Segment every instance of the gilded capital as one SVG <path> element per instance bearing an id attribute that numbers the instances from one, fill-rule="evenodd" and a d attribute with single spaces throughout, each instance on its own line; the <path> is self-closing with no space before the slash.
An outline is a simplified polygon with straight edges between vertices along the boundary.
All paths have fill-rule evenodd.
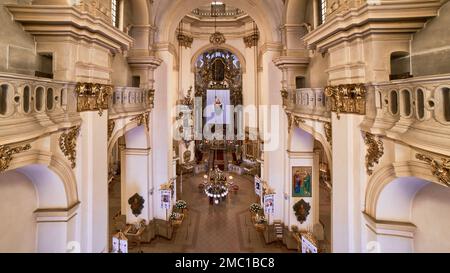
<path id="1" fill-rule="evenodd" d="M 416 153 L 416 158 L 429 164 L 432 174 L 443 184 L 449 187 L 450 187 L 450 158 L 442 158 L 440 161 L 432 158 L 432 157 L 418 153 L 417 155 Z"/>
<path id="2" fill-rule="evenodd" d="M 91 83 L 77 83 L 75 90 L 77 97 L 77 110 L 78 112 L 98 110 L 101 117 L 103 110 L 108 109 L 109 105 L 109 98 L 112 94 L 112 86 L 103 84 Z"/>
<path id="3" fill-rule="evenodd" d="M 337 118 L 340 119 L 340 113 L 350 113 L 364 115 L 366 106 L 366 88 L 364 84 L 342 84 L 344 85 L 333 86 L 329 86 L 325 87 L 325 95 L 330 98 L 331 102 L 331 111 L 336 112 L 337 114 Z"/>
<path id="4" fill-rule="evenodd" d="M 379 163 L 379 159 L 381 158 L 384 153 L 384 149 L 382 140 L 378 137 L 372 134 L 367 132 L 363 132 L 364 141 L 367 147 L 366 160 L 366 170 L 368 175 L 372 175 L 374 166 Z"/>
<path id="5" fill-rule="evenodd" d="M 259 34 L 260 33 L 256 32 L 244 37 L 243 39 L 245 44 L 247 48 L 251 48 L 258 45 L 259 38 Z"/>
<path id="6" fill-rule="evenodd" d="M 149 131 L 149 113 L 151 112 L 145 112 L 138 115 L 131 119 L 131 121 L 136 121 L 138 126 L 145 126 L 146 130 Z"/>
<path id="7" fill-rule="evenodd" d="M 180 46 L 182 46 L 186 48 L 191 48 L 191 46 L 193 42 L 193 37 L 188 35 L 184 33 L 180 33 L 177 35 L 177 39 L 178 41 Z"/>

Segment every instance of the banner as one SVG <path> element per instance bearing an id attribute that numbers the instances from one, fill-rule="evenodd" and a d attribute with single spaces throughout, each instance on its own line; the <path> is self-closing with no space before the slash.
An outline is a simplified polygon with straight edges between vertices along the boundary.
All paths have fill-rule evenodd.
<path id="1" fill-rule="evenodd" d="M 318 250 L 316 245 L 311 241 L 309 239 L 307 236 L 303 236 L 302 234 L 302 244 L 301 242 L 302 248 L 302 253 L 318 253 Z"/>
<path id="2" fill-rule="evenodd" d="M 170 209 L 171 203 L 171 190 L 161 190 L 161 208 L 166 209 Z"/>
<path id="3" fill-rule="evenodd" d="M 264 196 L 264 212 L 267 214 L 273 214 L 274 212 L 274 194 L 268 194 Z"/>
<path id="4" fill-rule="evenodd" d="M 261 179 L 257 176 L 255 176 L 255 182 L 254 180 L 255 186 L 254 184 L 255 188 L 255 193 L 259 196 L 261 196 L 261 191 L 262 193 L 261 186 L 262 188 L 262 183 Z"/>

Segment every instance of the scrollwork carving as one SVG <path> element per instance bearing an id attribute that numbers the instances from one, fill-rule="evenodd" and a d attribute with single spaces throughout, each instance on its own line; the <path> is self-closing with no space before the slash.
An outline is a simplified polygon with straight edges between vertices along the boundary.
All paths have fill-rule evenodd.
<path id="1" fill-rule="evenodd" d="M 332 124 L 329 122 L 324 122 L 324 127 L 325 135 L 327 140 L 330 144 L 331 146 L 332 144 Z"/>
<path id="2" fill-rule="evenodd" d="M 186 48 L 190 48 L 193 42 L 193 37 L 188 35 L 184 33 L 180 33 L 177 35 L 177 39 L 178 41 L 180 46 L 182 46 Z"/>
<path id="3" fill-rule="evenodd" d="M 331 99 L 331 110 L 337 114 L 337 118 L 340 119 L 340 113 L 351 113 L 365 115 L 366 95 L 366 88 L 364 84 L 343 84 L 345 85 L 331 86 L 327 86 L 324 91 L 325 91 L 325 95 Z"/>
<path id="4" fill-rule="evenodd" d="M 115 120 L 109 120 L 108 123 L 108 139 L 110 139 L 114 130 L 115 126 Z"/>
<path id="5" fill-rule="evenodd" d="M 416 158 L 429 164 L 430 165 L 432 174 L 437 177 L 439 181 L 448 187 L 450 187 L 450 158 L 442 158 L 441 161 L 436 160 L 429 156 L 418 153 L 417 155 L 416 153 Z"/>
<path id="6" fill-rule="evenodd" d="M 245 44 L 247 48 L 251 48 L 251 47 L 259 45 L 258 44 L 259 38 L 259 34 L 260 33 L 256 32 L 244 37 L 243 39 Z"/>
<path id="7" fill-rule="evenodd" d="M 71 163 L 71 167 L 74 168 L 76 167 L 76 152 L 77 138 L 79 134 L 80 130 L 80 126 L 76 126 L 67 130 L 66 132 L 62 133 L 59 139 L 59 146 L 64 155 L 66 156 Z"/>
<path id="8" fill-rule="evenodd" d="M 153 108 L 154 106 L 154 101 L 155 89 L 149 89 L 147 95 L 147 99 L 148 103 L 150 106 L 150 108 Z"/>
<path id="9" fill-rule="evenodd" d="M 364 132 L 363 135 L 365 144 L 367 145 L 366 164 L 366 170 L 368 175 L 372 175 L 373 173 L 373 169 L 374 165 L 379 163 L 379 159 L 383 156 L 384 152 L 384 150 L 383 143 L 381 139 L 368 132 Z"/>
<path id="10" fill-rule="evenodd" d="M 210 39 L 210 43 L 215 45 L 217 46 L 225 43 L 226 41 L 225 36 L 220 32 L 216 31 L 215 33 L 211 34 Z"/>
<path id="11" fill-rule="evenodd" d="M 109 97 L 112 93 L 112 86 L 103 84 L 91 83 L 77 83 L 75 89 L 77 96 L 77 108 L 78 112 L 98 110 L 101 117 L 103 110 L 108 109 L 109 105 Z"/>
<path id="12" fill-rule="evenodd" d="M 23 151 L 25 151 L 31 149 L 31 145 L 29 144 L 25 144 L 27 145 L 11 148 L 10 146 L 6 145 L 0 145 L 0 173 L 3 172 L 9 168 L 9 165 L 12 160 L 14 155 Z"/>

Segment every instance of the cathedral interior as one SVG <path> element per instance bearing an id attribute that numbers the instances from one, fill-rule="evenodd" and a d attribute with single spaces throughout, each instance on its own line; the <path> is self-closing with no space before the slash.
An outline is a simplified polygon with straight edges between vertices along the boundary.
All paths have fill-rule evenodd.
<path id="1" fill-rule="evenodd" d="M 0 253 L 118 253 L 422 253 L 450 252 L 450 3 L 445 0 L 40 0 L 0 0 L 0 200 Z"/>

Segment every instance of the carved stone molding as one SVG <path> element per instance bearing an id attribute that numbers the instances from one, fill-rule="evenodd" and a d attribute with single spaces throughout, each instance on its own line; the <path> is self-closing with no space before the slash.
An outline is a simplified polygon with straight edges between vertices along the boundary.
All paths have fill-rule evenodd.
<path id="1" fill-rule="evenodd" d="M 0 145 L 0 173 L 3 172 L 9 168 L 9 165 L 13 158 L 13 155 L 30 149 L 31 145 L 29 144 L 25 144 L 27 145 L 11 148 L 10 146 L 6 145 Z"/>
<path id="2" fill-rule="evenodd" d="M 66 156 L 71 163 L 71 167 L 74 168 L 76 167 L 76 152 L 77 138 L 79 134 L 80 130 L 80 126 L 76 126 L 67 130 L 63 133 L 61 135 L 59 139 L 59 146 L 64 155 Z"/>
<path id="3" fill-rule="evenodd" d="M 417 153 L 419 154 L 416 154 L 416 158 L 429 164 L 431 169 L 432 174 L 437 177 L 439 181 L 448 187 L 450 187 L 450 158 L 442 158 L 441 161 L 436 160 L 429 156 L 421 154 Z"/>
<path id="4" fill-rule="evenodd" d="M 216 46 L 219 45 L 224 44 L 226 41 L 225 36 L 220 32 L 216 32 L 212 34 L 211 33 L 210 39 L 210 43 L 216 45 Z"/>
<path id="5" fill-rule="evenodd" d="M 131 121 L 136 121 L 138 126 L 140 126 L 144 125 L 147 131 L 149 131 L 150 130 L 149 125 L 149 113 L 151 112 L 144 112 L 131 119 Z"/>
<path id="6" fill-rule="evenodd" d="M 324 91 L 325 91 L 325 95 L 331 99 L 331 110 L 337 113 L 337 118 L 340 119 L 340 113 L 351 113 L 365 115 L 366 95 L 366 88 L 364 84 L 343 84 L 345 85 L 331 86 L 327 86 Z"/>
<path id="7" fill-rule="evenodd" d="M 108 109 L 109 96 L 113 95 L 112 94 L 112 86 L 108 85 L 93 83 L 77 83 L 75 89 L 77 96 L 77 110 L 78 112 L 98 110 L 101 117 L 104 109 Z"/>
<path id="8" fill-rule="evenodd" d="M 194 104 L 194 100 L 191 94 L 192 94 L 192 85 L 187 92 L 187 93 L 184 97 L 182 101 L 182 104 L 189 107 L 191 110 Z"/>
<path id="9" fill-rule="evenodd" d="M 282 98 L 283 103 L 283 107 L 286 107 L 286 103 L 288 98 L 288 91 L 285 89 L 284 89 L 280 90 L 280 91 Z"/>
<path id="10" fill-rule="evenodd" d="M 384 149 L 382 140 L 378 137 L 370 133 L 364 132 L 363 135 L 365 144 L 367 145 L 366 164 L 366 170 L 368 175 L 372 175 L 373 173 L 373 169 L 374 165 L 379 163 L 379 159 L 381 158 L 384 153 Z"/>
<path id="11" fill-rule="evenodd" d="M 324 122 L 324 127 L 325 135 L 327 140 L 330 144 L 331 146 L 332 144 L 332 124 L 329 122 Z"/>
<path id="12" fill-rule="evenodd" d="M 247 48 L 252 48 L 253 46 L 257 46 L 259 39 L 259 33 L 255 32 L 257 33 L 251 33 L 253 34 L 244 37 L 243 39 L 245 44 Z"/>
<path id="13" fill-rule="evenodd" d="M 108 120 L 108 140 L 110 139 L 114 130 L 116 123 L 115 125 L 115 120 Z"/>
<path id="14" fill-rule="evenodd" d="M 178 40 L 180 46 L 182 46 L 186 48 L 191 48 L 191 46 L 193 42 L 193 37 L 183 33 L 179 33 L 177 36 L 177 40 Z"/>

